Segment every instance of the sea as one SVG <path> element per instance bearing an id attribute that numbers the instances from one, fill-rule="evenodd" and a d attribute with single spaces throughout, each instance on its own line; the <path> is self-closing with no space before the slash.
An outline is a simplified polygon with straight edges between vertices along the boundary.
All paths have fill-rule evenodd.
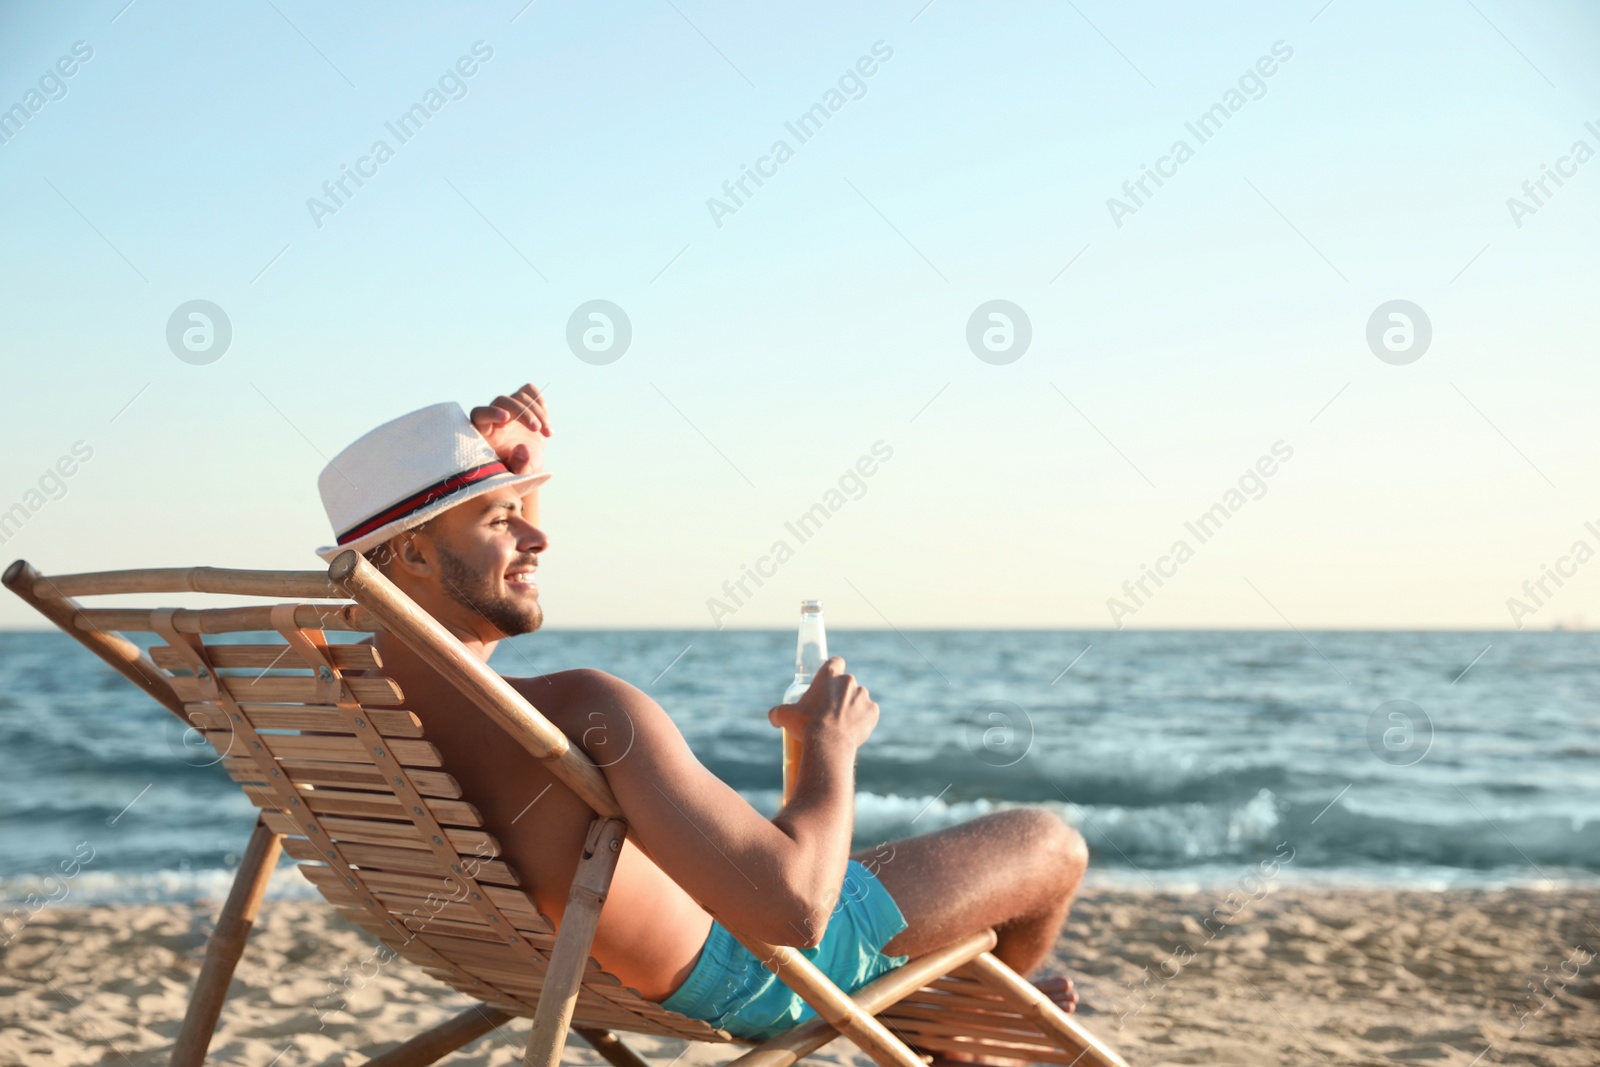
<path id="1" fill-rule="evenodd" d="M 1090 885 L 1169 892 L 1234 884 L 1271 865 L 1274 879 L 1310 885 L 1433 889 L 1600 884 L 1600 632 L 912 631 L 830 632 L 829 643 L 881 706 L 880 724 L 858 755 L 855 840 L 858 847 L 947 827 L 989 812 L 1027 804 L 1055 810 L 1083 833 L 1091 851 Z M 0 632 L 0 902 L 71 898 L 74 903 L 215 900 L 225 895 L 256 814 L 198 737 L 63 633 Z M 794 631 L 545 631 L 502 643 L 491 665 L 510 676 L 584 667 L 608 670 L 651 694 L 678 724 L 698 759 L 768 817 L 779 806 L 781 740 L 765 714 L 793 679 Z M 267 891 L 276 899 L 315 896 L 285 859 Z"/>

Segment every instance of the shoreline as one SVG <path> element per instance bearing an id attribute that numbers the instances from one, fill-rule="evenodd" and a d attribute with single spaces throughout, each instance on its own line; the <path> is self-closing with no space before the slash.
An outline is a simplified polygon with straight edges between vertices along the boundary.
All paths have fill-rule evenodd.
<path id="1" fill-rule="evenodd" d="M 1544 870 L 1545 877 L 1527 875 L 1525 869 L 1478 871 L 1455 868 L 1413 868 L 1382 878 L 1378 868 L 1297 868 L 1285 865 L 1271 876 L 1276 888 L 1309 891 L 1464 893 L 1510 890 L 1533 893 L 1600 891 L 1600 872 Z M 86 868 L 71 880 L 68 898 L 49 903 L 46 907 L 217 904 L 225 898 L 234 876 L 235 868 L 133 872 L 92 871 Z M 1212 894 L 1233 889 L 1253 865 L 1244 863 L 1217 863 L 1178 868 L 1090 867 L 1084 882 L 1085 893 Z M 35 875 L 0 876 L 0 917 L 24 905 L 31 893 L 46 897 L 60 891 L 61 881 Z M 314 886 L 295 873 L 295 863 L 283 863 L 273 872 L 264 897 L 266 901 L 322 901 Z"/>
<path id="2" fill-rule="evenodd" d="M 1257 900 L 1087 886 L 1043 971 L 1071 973 L 1083 993 L 1082 1021 L 1134 1064 L 1388 1064 L 1413 1061 L 1452 1065 L 1517 1061 L 1543 1067 L 1591 1065 L 1600 1046 L 1600 958 L 1585 953 L 1600 951 L 1600 888 L 1423 890 L 1306 888 L 1269 883 Z M 0 953 L 0 1062 L 61 1065 L 124 1063 L 137 1067 L 165 1064 L 220 902 L 81 905 L 66 902 L 42 908 Z M 319 901 L 268 900 L 238 970 L 212 1051 L 212 1060 L 256 1067 L 354 1063 L 467 1008 L 472 1002 L 399 960 L 368 979 L 359 969 L 374 942 Z M 447 1061 L 453 1064 L 515 1067 L 531 1022 L 514 1020 Z M 712 1066 L 732 1057 L 731 1049 L 639 1037 L 631 1041 L 651 1062 Z M 871 1061 L 838 1041 L 812 1058 L 835 1067 L 866 1067 Z M 574 1040 L 565 1062 L 600 1065 L 598 1056 Z"/>

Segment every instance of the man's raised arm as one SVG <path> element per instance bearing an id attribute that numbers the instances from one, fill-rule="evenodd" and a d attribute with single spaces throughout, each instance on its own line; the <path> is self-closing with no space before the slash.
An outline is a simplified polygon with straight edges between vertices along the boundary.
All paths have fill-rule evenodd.
<path id="1" fill-rule="evenodd" d="M 474 426 L 490 445 L 512 474 L 522 474 L 544 470 L 544 440 L 553 434 L 543 396 L 538 388 L 528 382 L 510 394 L 496 397 L 490 404 L 473 408 L 470 414 Z M 536 525 L 539 521 L 538 490 L 535 486 L 523 498 L 523 517 Z"/>
<path id="2" fill-rule="evenodd" d="M 603 729 L 607 738 L 632 738 L 626 753 L 603 770 L 639 844 L 663 870 L 727 927 L 775 944 L 809 947 L 819 943 L 845 876 L 853 823 L 855 752 L 875 727 L 879 710 L 866 691 L 845 671 L 842 659 L 829 659 L 800 703 L 772 709 L 768 720 L 801 733 L 804 749 L 793 799 L 770 821 L 696 759 L 676 725 L 653 699 L 627 682 L 599 671 L 581 671 L 579 702 L 587 731 Z M 539 690 L 530 688 L 526 695 L 538 702 Z"/>

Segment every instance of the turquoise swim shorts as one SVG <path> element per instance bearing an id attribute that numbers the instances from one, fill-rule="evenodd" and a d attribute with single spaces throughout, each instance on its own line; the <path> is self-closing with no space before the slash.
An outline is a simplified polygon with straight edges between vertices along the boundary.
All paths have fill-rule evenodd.
<path id="1" fill-rule="evenodd" d="M 740 1038 L 763 1041 L 815 1016 L 815 1010 L 785 985 L 719 923 L 714 922 L 699 958 L 684 984 L 661 1003 L 663 1008 L 710 1023 Z M 875 875 L 858 861 L 850 860 L 839 899 L 817 948 L 799 950 L 846 993 L 852 992 L 869 981 L 906 963 L 909 957 L 884 955 L 880 948 L 908 925 L 897 904 Z"/>

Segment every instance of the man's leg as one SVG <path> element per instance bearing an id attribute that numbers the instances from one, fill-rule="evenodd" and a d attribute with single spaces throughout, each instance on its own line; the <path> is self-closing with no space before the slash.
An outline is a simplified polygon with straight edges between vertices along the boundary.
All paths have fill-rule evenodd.
<path id="1" fill-rule="evenodd" d="M 1087 866 L 1087 850 L 1080 835 L 1055 814 L 1039 807 L 996 812 L 954 827 L 861 850 L 852 856 L 873 871 L 898 904 L 909 925 L 883 948 L 889 954 L 917 955 L 984 928 L 993 927 L 999 939 L 994 954 L 1025 977 L 1039 965 L 1055 942 Z M 1041 982 L 1039 987 L 1069 1011 L 1077 999 L 1069 981 L 1057 979 Z"/>

